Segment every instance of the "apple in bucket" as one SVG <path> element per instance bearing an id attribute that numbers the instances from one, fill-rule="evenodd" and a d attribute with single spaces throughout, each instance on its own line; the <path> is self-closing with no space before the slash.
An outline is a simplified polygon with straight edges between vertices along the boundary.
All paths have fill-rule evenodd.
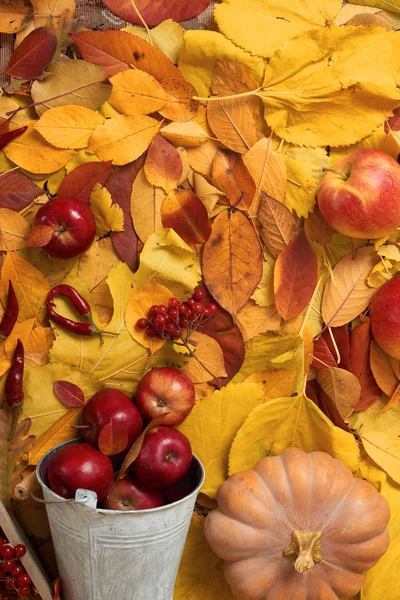
<path id="1" fill-rule="evenodd" d="M 389 155 L 378 150 L 370 149 L 361 149 L 353 152 L 337 163 L 332 170 L 328 169 L 321 181 L 318 191 L 318 205 L 325 220 L 340 233 L 356 238 L 365 239 L 372 239 L 384 236 L 396 229 L 400 224 L 400 165 Z"/>

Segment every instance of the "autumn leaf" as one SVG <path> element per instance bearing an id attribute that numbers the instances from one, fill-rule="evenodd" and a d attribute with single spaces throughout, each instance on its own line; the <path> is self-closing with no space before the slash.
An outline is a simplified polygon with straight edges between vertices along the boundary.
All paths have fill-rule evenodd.
<path id="1" fill-rule="evenodd" d="M 50 226 L 46 225 L 41 225 L 30 228 L 27 232 L 24 239 L 26 243 L 31 247 L 44 247 L 49 243 L 52 238 L 54 232 L 54 228 Z"/>
<path id="2" fill-rule="evenodd" d="M 326 326 L 335 327 L 346 324 L 361 313 L 368 305 L 376 290 L 367 285 L 367 278 L 372 268 L 378 261 L 378 257 L 373 247 L 363 247 L 352 252 L 339 261 L 335 267 L 329 280 L 325 288 L 322 305 L 322 313 Z"/>
<path id="3" fill-rule="evenodd" d="M 314 340 L 313 347 L 313 358 L 312 367 L 317 371 L 318 371 L 325 367 L 338 367 L 337 358 L 332 352 L 325 339 L 324 334 Z"/>
<path id="4" fill-rule="evenodd" d="M 183 170 L 182 160 L 176 148 L 159 135 L 156 135 L 151 143 L 147 153 L 144 169 L 148 182 L 154 186 L 163 188 L 166 193 L 168 193 L 178 186 Z"/>
<path id="5" fill-rule="evenodd" d="M 313 212 L 310 213 L 304 222 L 304 229 L 307 239 L 311 241 L 315 242 L 323 246 L 330 242 L 334 233 L 334 229 L 323 219 L 322 215 L 319 210 L 318 206 L 315 206 Z"/>
<path id="6" fill-rule="evenodd" d="M 72 18 L 76 8 L 75 0 L 54 0 L 50 3 L 49 0 L 31 0 L 34 14 L 34 18 L 23 31 L 19 32 L 16 37 L 16 42 L 19 44 L 23 38 L 27 35 L 34 29 L 43 26 L 47 26 L 50 24 L 52 30 L 57 36 L 59 44 L 63 33 L 62 26 L 67 27 L 69 22 L 68 17 Z"/>
<path id="7" fill-rule="evenodd" d="M 172 121 L 186 122 L 192 119 L 196 116 L 198 109 L 198 102 L 192 98 L 196 95 L 196 91 L 192 84 L 183 79 L 170 78 L 161 80 L 162 86 L 167 95 L 167 101 L 159 111 L 162 116 Z"/>
<path id="8" fill-rule="evenodd" d="M 162 22 L 156 27 L 151 30 L 151 42 L 159 49 L 175 64 L 178 62 L 178 57 L 183 45 L 183 38 L 185 31 L 181 25 L 172 19 L 167 19 Z M 148 41 L 148 33 L 139 27 L 127 26 L 123 30 L 135 35 L 139 36 Z"/>
<path id="9" fill-rule="evenodd" d="M 182 146 L 186 148 L 191 148 L 199 146 L 207 141 L 209 137 L 204 129 L 199 124 L 194 121 L 187 122 L 172 122 L 165 126 L 160 130 L 160 134 L 166 139 L 176 146 Z"/>
<path id="10" fill-rule="evenodd" d="M 156 78 L 144 71 L 138 70 L 130 70 L 120 72 L 110 78 L 113 88 L 109 102 L 116 110 L 126 115 L 149 114 L 160 110 L 166 103 L 168 96 L 161 85 Z"/>
<path id="11" fill-rule="evenodd" d="M 0 410 L 0 499 L 5 506 L 9 506 L 11 497 L 14 489 L 17 484 L 22 479 L 21 472 L 27 463 L 26 459 L 28 453 L 34 442 L 35 438 L 32 434 L 28 435 L 31 426 L 31 422 L 29 418 L 18 419 L 12 440 L 8 440 L 14 417 L 14 411 L 5 404 Z"/>
<path id="12" fill-rule="evenodd" d="M 29 224 L 23 216 L 8 208 L 0 208 L 0 250 L 5 251 L 10 250 L 14 252 L 23 248 L 26 246 L 25 237 L 29 230 Z"/>
<path id="13" fill-rule="evenodd" d="M 261 237 L 272 256 L 277 258 L 282 250 L 291 242 L 298 233 L 298 229 L 295 217 L 292 214 L 283 204 L 270 196 L 263 193 L 261 197 L 261 202 L 258 215 L 261 227 Z"/>
<path id="14" fill-rule="evenodd" d="M 97 182 L 94 186 L 90 196 L 89 204 L 95 219 L 97 234 L 102 237 L 111 231 L 122 231 L 124 227 L 124 216 L 122 211 L 118 204 L 113 204 L 111 195 L 106 188 Z"/>
<path id="15" fill-rule="evenodd" d="M 65 60 L 52 62 L 46 69 L 46 76 L 42 79 L 33 82 L 31 91 L 32 99 L 36 104 L 35 109 L 39 116 L 51 108 L 68 105 L 77 105 L 93 110 L 98 109 L 108 98 L 112 89 L 111 85 L 104 83 L 107 77 L 106 73 L 101 67 L 82 60 Z"/>
<path id="16" fill-rule="evenodd" d="M 90 137 L 97 126 L 102 124 L 105 119 L 97 112 L 81 106 L 72 105 L 68 105 L 51 109 L 45 112 L 34 126 L 35 130 L 39 132 L 47 142 L 58 148 L 73 149 L 85 148 L 88 144 Z"/>
<path id="17" fill-rule="evenodd" d="M 256 190 L 255 184 L 240 155 L 232 151 L 223 149 L 219 149 L 214 158 L 212 169 L 212 177 L 214 182 L 224 193 L 230 202 L 232 206 L 244 210 L 249 209 L 253 201 Z"/>
<path id="18" fill-rule="evenodd" d="M 158 188 L 151 184 L 146 177 L 144 167 L 139 172 L 133 184 L 130 199 L 130 212 L 135 230 L 143 244 L 150 236 L 163 228 L 161 217 L 161 207 L 167 195 L 162 188 Z"/>
<path id="19" fill-rule="evenodd" d="M 251 297 L 260 307 L 269 307 L 273 305 L 275 301 L 274 290 L 274 276 L 275 264 L 276 262 L 272 255 L 267 251 L 265 251 L 262 264 L 263 268 L 262 276 L 257 286 L 257 288 Z M 278 314 L 279 322 L 281 317 Z"/>
<path id="20" fill-rule="evenodd" d="M 174 229 L 183 240 L 188 244 L 201 244 L 207 241 L 210 237 L 212 229 L 208 217 L 207 210 L 199 198 L 193 193 L 189 191 L 176 189 L 171 191 L 167 196 L 164 201 L 161 208 L 161 218 L 163 227 Z"/>
<path id="21" fill-rule="evenodd" d="M 68 381 L 58 380 L 54 381 L 53 388 L 56 395 L 60 402 L 66 406 L 72 408 L 80 408 L 84 405 L 85 401 L 84 393 L 80 387 L 75 384 Z"/>
<path id="22" fill-rule="evenodd" d="M 135 0 L 135 5 L 138 11 L 135 11 L 130 0 L 104 0 L 104 3 L 118 16 L 122 19 L 137 24 L 143 24 L 139 18 L 138 12 L 146 23 L 151 26 L 158 25 L 163 21 L 167 19 L 172 19 L 177 22 L 193 18 L 205 10 L 212 0 L 194 0 L 190 3 L 182 2 L 179 0 L 167 0 L 154 2 L 150 0 Z"/>
<path id="23" fill-rule="evenodd" d="M 107 456 L 111 456 L 124 451 L 128 444 L 128 433 L 124 426 L 112 420 L 103 426 L 99 434 L 98 441 L 98 446 L 100 451 Z"/>
<path id="24" fill-rule="evenodd" d="M 398 0 L 360 0 L 362 1 L 357 0 L 357 4 L 361 4 L 364 6 L 369 6 L 382 9 L 396 12 L 400 12 L 400 5 Z M 348 0 L 351 4 L 355 3 L 354 0 Z"/>
<path id="25" fill-rule="evenodd" d="M 60 197 L 73 197 L 78 199 L 83 202 L 89 203 L 90 195 L 95 184 L 98 183 L 104 186 L 108 178 L 112 172 L 112 161 L 106 162 L 90 162 L 80 165 L 71 171 L 62 181 L 57 196 Z"/>
<path id="26" fill-rule="evenodd" d="M 51 425 L 46 430 L 33 445 L 29 453 L 28 461 L 30 465 L 37 465 L 40 460 L 48 451 L 62 443 L 70 440 L 76 438 L 76 430 L 73 426 L 80 424 L 81 409 L 71 408 L 66 412 Z"/>
<path id="27" fill-rule="evenodd" d="M 371 343 L 370 320 L 367 316 L 360 315 L 360 324 L 353 328 L 350 334 L 350 349 L 351 371 L 359 380 L 361 387 L 361 394 L 358 402 L 355 407 L 355 410 L 363 410 L 367 408 L 381 397 L 381 392 L 374 378 L 370 365 L 370 345 Z"/>
<path id="28" fill-rule="evenodd" d="M 236 322 L 242 334 L 245 343 L 260 334 L 269 331 L 280 331 L 282 323 L 281 317 L 277 312 L 275 305 L 265 306 L 258 306 L 254 301 L 250 300 L 238 313 Z"/>
<path id="29" fill-rule="evenodd" d="M 213 222 L 211 235 L 203 247 L 202 262 L 203 274 L 205 283 L 210 292 L 220 305 L 228 311 L 235 321 L 237 312 L 245 305 L 261 279 L 262 271 L 261 249 L 256 234 L 250 221 L 239 211 L 232 212 L 225 210 L 217 216 Z"/>
<path id="30" fill-rule="evenodd" d="M 13 34 L 25 28 L 32 18 L 33 17 L 32 6 L 24 1 L 26 0 L 13 0 L 12 4 L 10 3 L 2 3 L 0 6 L 0 32 L 4 33 Z"/>
<path id="31" fill-rule="evenodd" d="M 193 185 L 195 193 L 200 199 L 206 208 L 208 213 L 209 217 L 213 217 L 220 212 L 221 204 L 225 202 L 225 194 L 214 186 L 209 183 L 207 179 L 198 173 L 193 173 Z"/>
<path id="32" fill-rule="evenodd" d="M 293 158 L 286 153 L 284 156 L 285 158 L 287 177 L 287 187 L 286 191 L 285 204 L 290 210 L 295 212 L 300 217 L 307 217 L 314 207 L 316 202 L 317 184 L 316 180 L 314 179 L 312 167 L 307 160 L 303 160 L 299 157 Z"/>
<path id="33" fill-rule="evenodd" d="M 332 400 L 342 418 L 346 419 L 353 411 L 360 398 L 361 391 L 361 387 L 357 377 L 353 374 L 343 369 L 335 367 L 324 367 L 317 372 L 317 380 L 323 390 Z"/>
<path id="34" fill-rule="evenodd" d="M 227 378 L 227 373 L 225 369 L 224 358 L 223 352 L 217 341 L 208 335 L 195 331 L 190 335 L 189 344 L 194 346 L 193 354 L 183 369 L 194 383 L 200 383 L 209 381 L 214 379 Z"/>
<path id="35" fill-rule="evenodd" d="M 307 305 L 311 299 L 318 280 L 318 267 L 317 258 L 305 236 L 303 229 L 282 251 L 279 255 L 276 262 L 274 273 L 274 286 L 275 304 L 278 312 L 282 317 L 286 321 L 298 315 Z"/>
<path id="36" fill-rule="evenodd" d="M 170 77 L 182 78 L 181 73 L 165 55 L 157 48 L 140 38 L 123 31 L 113 30 L 105 31 L 87 31 L 70 35 L 72 40 L 78 47 L 84 59 L 104 68 L 109 77 L 126 70 L 133 66 L 140 70 L 148 73 L 159 80 Z"/>
<path id="37" fill-rule="evenodd" d="M 43 190 L 27 177 L 15 172 L 3 174 L 0 178 L 0 207 L 18 211 L 29 205 L 36 198 L 42 194 Z"/>
<path id="38" fill-rule="evenodd" d="M 57 41 L 55 34 L 49 29 L 42 27 L 38 27 L 29 34 L 13 52 L 5 70 L 8 75 L 12 77 L 24 80 L 28 80 L 33 79 L 39 75 L 51 61 L 56 49 Z"/>
<path id="39" fill-rule="evenodd" d="M 146 151 L 157 132 L 160 126 L 159 122 L 152 118 L 144 115 L 128 116 L 121 116 L 109 119 L 103 124 L 98 126 L 95 130 L 90 139 L 88 147 L 89 152 L 95 154 L 103 161 L 112 161 L 113 165 L 123 165 L 133 161 Z"/>
<path id="40" fill-rule="evenodd" d="M 395 392 L 399 383 L 399 380 L 393 367 L 389 357 L 372 338 L 370 348 L 370 366 L 374 377 L 379 387 L 387 396 L 391 397 Z"/>

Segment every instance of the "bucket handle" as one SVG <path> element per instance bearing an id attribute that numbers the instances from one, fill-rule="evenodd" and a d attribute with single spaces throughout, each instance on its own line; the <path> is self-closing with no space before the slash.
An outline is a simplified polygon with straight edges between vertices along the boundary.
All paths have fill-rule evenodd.
<path id="1" fill-rule="evenodd" d="M 65 499 L 48 501 L 38 497 L 31 491 L 25 492 L 19 491 L 19 496 L 23 498 L 26 497 L 30 497 L 39 503 L 44 504 L 52 504 L 71 503 L 76 502 L 81 504 L 85 504 L 91 508 L 96 509 L 97 505 L 97 497 L 96 493 L 89 490 L 79 488 L 76 492 L 75 498 L 71 499 Z"/>

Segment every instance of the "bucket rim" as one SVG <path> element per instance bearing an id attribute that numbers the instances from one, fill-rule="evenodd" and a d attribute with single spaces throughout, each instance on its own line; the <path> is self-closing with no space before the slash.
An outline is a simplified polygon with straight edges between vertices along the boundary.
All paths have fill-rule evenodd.
<path id="1" fill-rule="evenodd" d="M 200 480 L 195 489 L 187 495 L 178 500 L 155 508 L 134 510 L 117 510 L 98 508 L 99 507 L 93 508 L 97 513 L 105 515 L 117 515 L 121 516 L 130 514 L 134 515 L 161 512 L 173 507 L 179 506 L 179 504 L 184 504 L 190 498 L 197 495 L 205 482 L 205 468 L 198 456 L 192 453 L 192 457 L 196 460 L 201 472 Z M 77 502 L 74 498 L 68 499 L 58 495 L 46 484 L 41 475 L 41 469 L 45 460 L 49 458 L 50 455 L 62 447 L 73 443 L 80 442 L 79 438 L 74 438 L 55 446 L 46 452 L 39 461 L 36 467 L 36 477 L 42 489 L 45 489 L 57 499 L 55 502 L 60 503 L 77 504 L 82 505 L 82 501 Z"/>

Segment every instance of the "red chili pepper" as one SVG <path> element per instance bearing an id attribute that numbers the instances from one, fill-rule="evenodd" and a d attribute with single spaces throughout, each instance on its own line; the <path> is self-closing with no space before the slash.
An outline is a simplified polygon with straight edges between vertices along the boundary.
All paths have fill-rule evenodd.
<path id="1" fill-rule="evenodd" d="M 24 356 L 24 346 L 19 338 L 14 352 L 10 368 L 5 383 L 5 394 L 6 400 L 9 406 L 20 405 L 24 399 L 23 390 Z"/>
<path id="2" fill-rule="evenodd" d="M 0 150 L 8 144 L 11 140 L 25 132 L 28 128 L 27 126 L 23 126 L 23 127 L 6 132 L 2 134 L 0 134 Z"/>
<path id="3" fill-rule="evenodd" d="M 47 297 L 46 304 L 48 305 L 55 306 L 53 301 L 56 296 L 63 296 L 68 298 L 77 310 L 82 316 L 87 315 L 92 311 L 89 304 L 84 297 L 79 294 L 72 286 L 65 284 L 59 284 L 51 289 Z"/>
<path id="4" fill-rule="evenodd" d="M 7 306 L 4 312 L 2 320 L 0 324 L 0 340 L 5 339 L 11 332 L 17 320 L 19 312 L 19 306 L 18 302 L 11 280 L 9 280 L 8 297 L 7 302 Z"/>

